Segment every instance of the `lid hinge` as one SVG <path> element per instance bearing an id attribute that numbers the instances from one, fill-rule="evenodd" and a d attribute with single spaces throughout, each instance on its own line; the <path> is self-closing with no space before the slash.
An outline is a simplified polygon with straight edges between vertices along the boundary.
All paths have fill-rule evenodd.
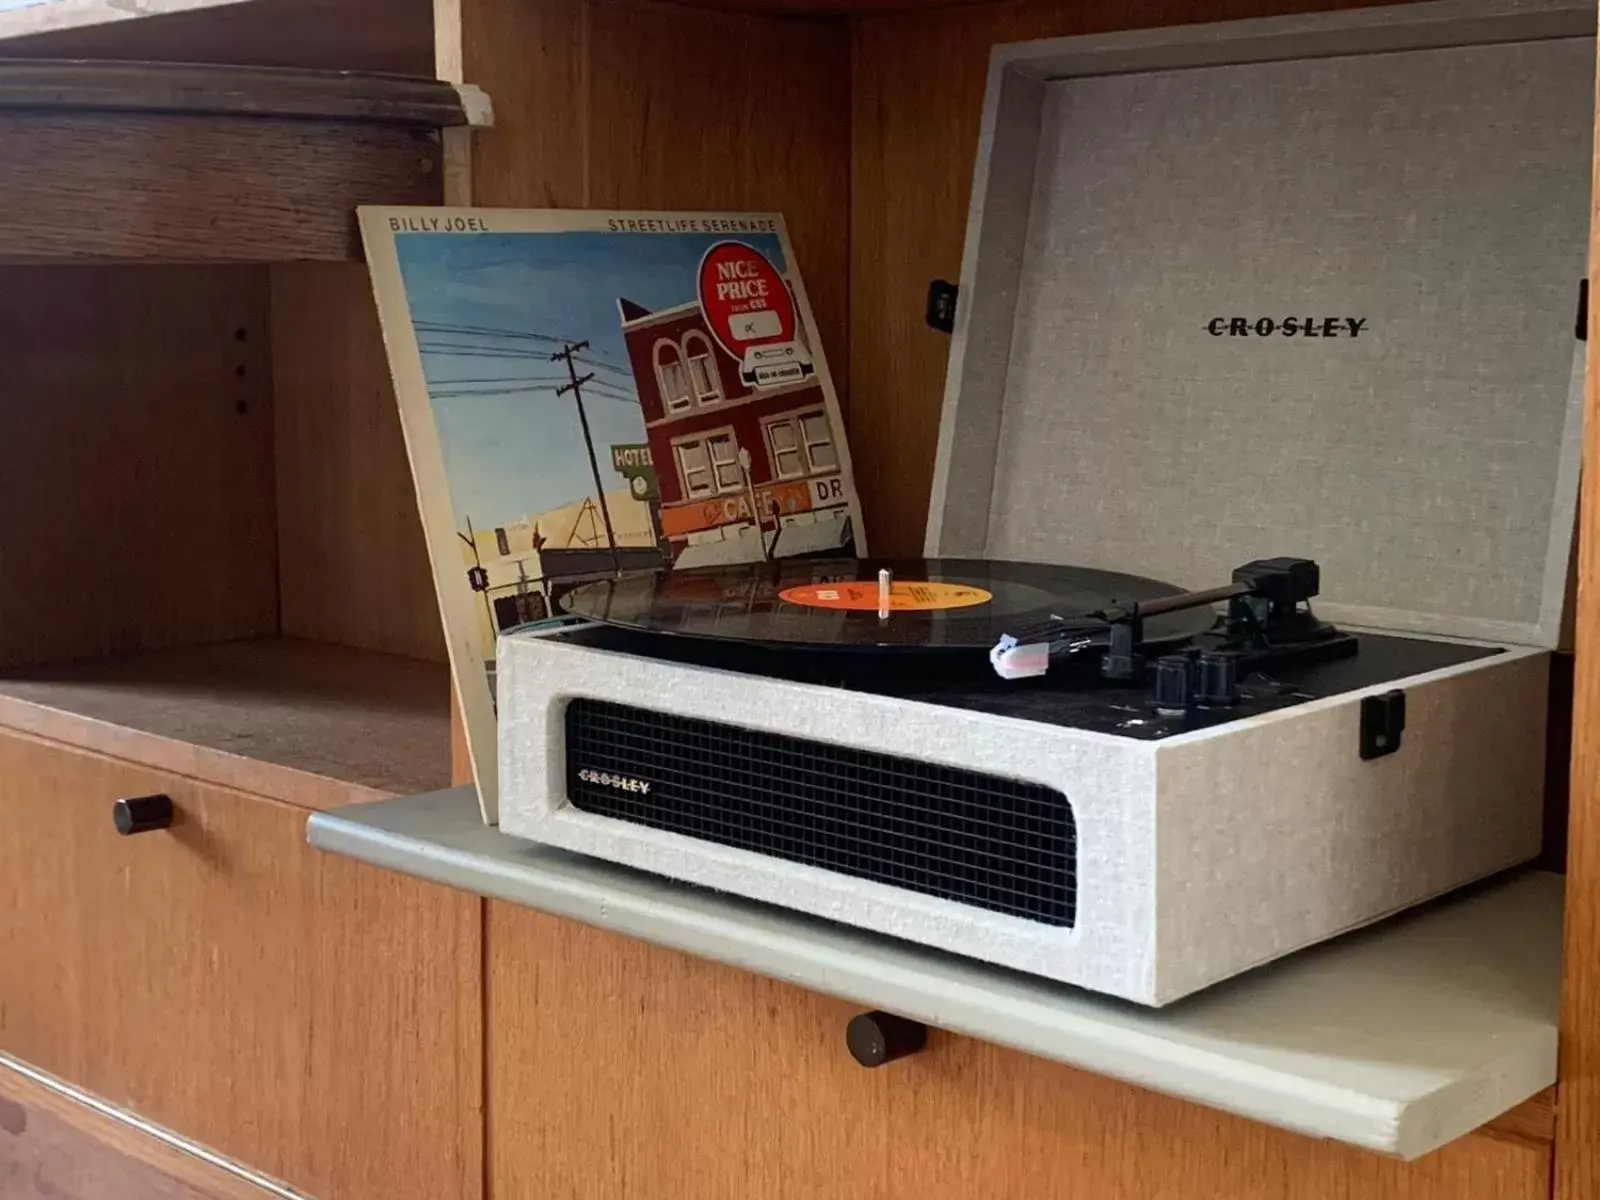
<path id="1" fill-rule="evenodd" d="M 953 332 L 959 289 L 958 285 L 942 279 L 934 279 L 929 284 L 927 294 L 925 316 L 926 322 L 932 329 L 949 334 Z"/>
<path id="2" fill-rule="evenodd" d="M 1393 753 L 1400 748 L 1406 721 L 1405 693 L 1399 689 L 1367 697 L 1361 701 L 1359 754 L 1363 760 L 1375 759 Z"/>

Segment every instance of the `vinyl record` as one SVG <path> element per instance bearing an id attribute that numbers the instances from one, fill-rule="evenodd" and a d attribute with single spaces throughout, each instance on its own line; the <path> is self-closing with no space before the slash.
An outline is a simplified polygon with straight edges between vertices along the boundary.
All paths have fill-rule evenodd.
<path id="1" fill-rule="evenodd" d="M 1141 577 L 1082 568 L 966 559 L 781 559 L 773 562 L 652 572 L 584 585 L 567 594 L 560 603 L 569 613 L 636 630 L 784 646 L 836 649 L 913 648 L 931 650 L 987 650 L 1004 634 L 1026 639 L 1029 630 L 1054 619 L 1079 624 L 1086 641 L 1104 640 L 1105 623 L 1095 614 L 1115 604 L 1155 599 L 1180 593 L 1182 588 Z M 1146 642 L 1185 639 L 1209 628 L 1216 614 L 1202 607 L 1151 618 L 1145 628 Z M 890 605 L 885 616 L 879 609 L 879 570 L 891 571 Z"/>

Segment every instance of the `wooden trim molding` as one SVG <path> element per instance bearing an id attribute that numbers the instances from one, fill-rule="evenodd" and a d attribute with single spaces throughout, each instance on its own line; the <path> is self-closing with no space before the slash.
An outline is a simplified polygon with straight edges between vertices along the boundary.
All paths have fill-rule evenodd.
<path id="1" fill-rule="evenodd" d="M 0 59 L 0 111 L 126 113 L 150 113 L 340 121 L 435 128 L 490 124 L 493 116 L 486 95 L 476 87 L 415 78 L 348 72 L 175 63 Z"/>
<path id="2" fill-rule="evenodd" d="M 1596 464 L 1600 464 L 1600 355 L 1593 352 L 1600 334 L 1600 306 L 1589 306 L 1583 462 L 1587 465 L 1579 502 L 1572 743 L 1561 1018 L 1554 1191 L 1555 1200 L 1589 1200 L 1600 1193 L 1600 487 L 1596 486 Z M 1590 287 L 1600 275 L 1600 207 L 1591 196 Z M 1596 162 L 1600 165 L 1600 145 L 1597 141 Z"/>

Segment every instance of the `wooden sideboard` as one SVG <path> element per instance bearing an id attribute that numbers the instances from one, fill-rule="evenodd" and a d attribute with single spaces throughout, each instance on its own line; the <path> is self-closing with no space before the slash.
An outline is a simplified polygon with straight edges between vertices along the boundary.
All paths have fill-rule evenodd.
<path id="1" fill-rule="evenodd" d="M 449 685 L 420 530 L 364 269 L 326 242 L 185 236 L 178 224 L 157 250 L 111 244 L 0 236 L 0 382 L 0 910 L 0 1050 L 47 1081 L 0 1068 L 0 1196 L 98 1198 L 304 1194 L 334 1200 L 374 1197 L 823 1197 L 1309 1200 L 1583 1200 L 1600 1193 L 1600 919 L 1591 895 L 1600 876 L 1600 743 L 1585 735 L 1600 703 L 1594 509 L 1585 512 L 1578 627 L 1563 1065 L 1559 1088 L 1412 1165 L 1259 1125 L 969 1039 L 936 1033 L 927 1051 L 886 1071 L 861 1071 L 843 1051 L 844 1003 L 597 929 L 317 855 L 302 840 L 306 813 L 363 798 L 439 786 L 450 776 Z M 1286 0 L 1008 0 L 982 3 L 590 0 L 236 0 L 130 18 L 101 0 L 58 0 L 0 15 L 0 54 L 396 71 L 479 85 L 494 101 L 494 126 L 422 136 L 426 198 L 511 206 L 773 208 L 785 211 L 830 360 L 838 364 L 866 518 L 879 551 L 913 553 L 921 542 L 948 343 L 921 316 L 927 280 L 957 275 L 989 46 L 999 41 L 1337 6 Z M 177 122 L 155 132 L 184 212 L 234 203 L 226 182 L 198 192 L 205 164 Z M 131 204 L 88 155 L 35 162 L 29 189 Z M 161 790 L 178 802 L 174 829 L 119 839 L 110 826 L 113 799 Z M 235 126 L 240 195 L 296 172 L 295 158 L 250 154 L 250 130 Z M 412 200 L 394 181 L 363 177 L 372 199 Z M 138 1119 L 137 1125 L 79 1103 L 78 1090 Z M 213 1150 L 221 1166 L 170 1148 L 174 1139 Z M 0 199 L 23 184 L 0 163 Z"/>

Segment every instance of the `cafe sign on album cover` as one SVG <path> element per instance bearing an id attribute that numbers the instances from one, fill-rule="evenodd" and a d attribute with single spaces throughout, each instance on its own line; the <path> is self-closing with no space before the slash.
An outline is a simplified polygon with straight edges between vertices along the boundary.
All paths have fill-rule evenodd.
<path id="1" fill-rule="evenodd" d="M 774 214 L 700 214 L 374 207 L 361 209 L 360 220 L 441 605 L 467 738 L 486 820 L 496 820 L 495 646 L 498 635 L 549 618 L 566 589 L 623 572 L 823 554 L 864 554 L 858 509 L 835 393 L 782 219 Z"/>

